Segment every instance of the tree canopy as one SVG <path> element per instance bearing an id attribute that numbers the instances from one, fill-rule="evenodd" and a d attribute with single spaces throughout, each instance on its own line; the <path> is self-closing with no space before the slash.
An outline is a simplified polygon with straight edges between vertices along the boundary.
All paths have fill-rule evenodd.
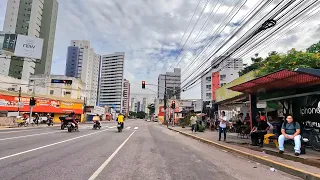
<path id="1" fill-rule="evenodd" d="M 239 74 L 241 76 L 249 72 L 254 70 L 258 70 L 258 76 L 262 76 L 279 70 L 284 69 L 293 70 L 297 68 L 311 68 L 320 69 L 320 40 L 318 43 L 314 44 L 307 48 L 306 52 L 297 50 L 293 48 L 286 53 L 279 53 L 274 51 L 270 52 L 266 58 L 259 57 L 259 54 L 255 54 L 255 56 L 251 58 L 252 64 L 244 68 Z"/>

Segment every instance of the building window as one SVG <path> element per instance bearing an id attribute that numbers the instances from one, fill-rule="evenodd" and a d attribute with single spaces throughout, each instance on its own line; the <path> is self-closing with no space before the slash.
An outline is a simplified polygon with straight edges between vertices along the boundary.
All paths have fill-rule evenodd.
<path id="1" fill-rule="evenodd" d="M 72 93 L 69 91 L 65 91 L 65 95 L 70 95 Z"/>
<path id="2" fill-rule="evenodd" d="M 221 83 L 221 87 L 225 85 L 227 83 Z"/>
<path id="3" fill-rule="evenodd" d="M 54 94 L 54 90 L 50 90 L 50 95 L 53 95 Z"/>
<path id="4" fill-rule="evenodd" d="M 220 75 L 220 80 L 226 79 L 226 75 Z"/>

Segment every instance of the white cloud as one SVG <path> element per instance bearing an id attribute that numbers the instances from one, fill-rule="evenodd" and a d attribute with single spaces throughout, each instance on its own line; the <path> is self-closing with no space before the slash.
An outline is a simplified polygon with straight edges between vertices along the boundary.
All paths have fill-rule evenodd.
<path id="1" fill-rule="evenodd" d="M 98 54 L 105 54 L 122 51 L 126 53 L 125 62 L 125 76 L 132 84 L 132 92 L 137 93 L 141 93 L 140 82 L 145 79 L 148 83 L 157 84 L 158 74 L 163 73 L 171 66 L 175 66 L 178 62 L 173 62 L 183 43 L 179 44 L 181 38 L 197 5 L 198 0 L 164 0 L 160 1 L 146 0 L 65 0 L 59 0 L 59 10 L 52 69 L 52 74 L 63 74 L 67 50 L 71 40 L 78 39 L 90 40 L 92 46 Z M 218 1 L 210 0 L 206 8 L 204 13 L 180 56 L 179 60 L 183 57 L 179 66 L 184 70 L 193 57 L 212 37 L 213 28 L 217 29 L 219 25 L 225 17 L 226 11 L 230 10 L 240 1 L 228 0 L 220 0 L 223 4 L 208 24 L 199 38 L 192 47 L 192 44 L 200 29 L 211 12 L 213 5 Z M 281 40 L 269 47 L 261 49 L 258 53 L 265 55 L 270 51 L 274 51 L 284 52 L 293 47 L 299 49 L 303 49 L 316 42 L 320 39 L 319 28 L 319 15 L 294 31 L 283 36 Z M 257 0 L 248 0 L 244 7 L 242 8 L 229 25 L 220 35 L 208 49 L 209 50 L 205 53 L 208 57 L 210 51 L 214 49 L 229 32 L 233 30 L 234 26 L 255 4 Z M 200 87 L 198 86 L 191 90 L 183 93 L 183 98 L 200 98 Z M 201 0 L 200 5 L 184 39 L 186 39 L 202 9 L 207 0 Z M 7 0 L 0 0 L 0 30 L 2 28 Z M 239 35 L 234 38 L 229 44 L 231 44 L 241 36 Z M 157 88 L 149 87 L 156 92 Z M 249 53 L 246 63 L 251 55 Z M 150 90 L 145 93 L 152 93 Z M 188 77 L 188 72 L 184 77 Z M 252 55 L 258 52 L 254 51 Z"/>

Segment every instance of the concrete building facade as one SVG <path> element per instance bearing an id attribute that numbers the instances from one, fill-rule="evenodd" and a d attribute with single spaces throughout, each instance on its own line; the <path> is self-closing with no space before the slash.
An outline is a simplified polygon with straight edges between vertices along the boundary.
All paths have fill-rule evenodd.
<path id="1" fill-rule="evenodd" d="M 204 101 L 210 101 L 215 100 L 215 90 L 220 87 L 227 83 L 228 83 L 239 77 L 239 73 L 238 72 L 243 69 L 243 60 L 241 59 L 227 58 L 218 66 L 213 69 L 204 76 L 201 79 L 201 99 Z M 218 59 L 219 58 L 215 58 L 212 62 L 213 65 Z"/>
<path id="2" fill-rule="evenodd" d="M 105 105 L 110 106 L 115 108 L 117 112 L 121 112 L 123 105 L 123 85 L 124 77 L 123 79 L 124 73 L 124 63 L 125 53 L 119 52 L 117 52 L 117 53 L 105 55 L 102 56 L 101 67 L 101 73 L 99 91 L 99 100 L 98 100 L 100 105 Z"/>
<path id="3" fill-rule="evenodd" d="M 123 88 L 123 104 L 122 113 L 124 114 L 128 114 L 129 112 L 130 95 L 130 84 L 128 80 L 124 79 Z"/>
<path id="4" fill-rule="evenodd" d="M 181 97 L 181 69 L 179 68 L 174 68 L 174 72 L 167 72 L 164 74 L 160 74 L 158 77 L 158 99 L 163 99 L 164 97 L 165 91 L 169 97 L 168 98 L 174 97 L 175 95 L 175 99 L 180 99 Z M 166 91 L 165 90 L 166 88 Z"/>
<path id="5" fill-rule="evenodd" d="M 62 75 L 32 75 L 30 78 L 28 85 L 28 93 L 32 93 L 34 89 L 34 94 L 44 95 L 48 95 L 53 96 L 70 98 L 75 99 L 84 99 L 85 95 L 85 87 L 80 78 L 69 77 Z"/>
<path id="6" fill-rule="evenodd" d="M 101 56 L 95 53 L 93 48 L 91 48 L 89 41 L 85 40 L 72 40 L 70 45 L 68 48 L 67 59 L 66 64 L 65 75 L 69 77 L 73 77 L 81 79 L 85 87 L 85 95 L 87 98 L 87 105 L 92 106 L 97 105 L 99 76 Z"/>
<path id="7" fill-rule="evenodd" d="M 30 75 L 37 74 L 50 74 L 51 70 L 52 58 L 55 35 L 57 18 L 58 8 L 58 4 L 57 0 L 8 0 L 3 29 L 3 33 L 14 34 L 19 34 L 26 35 L 32 37 L 42 38 L 44 41 L 42 55 L 41 59 L 35 63 L 35 59 L 24 58 L 13 56 L 5 59 L 6 63 L 4 63 L 4 69 L 7 69 L 7 72 L 3 73 L 9 76 L 20 79 L 28 79 Z"/>

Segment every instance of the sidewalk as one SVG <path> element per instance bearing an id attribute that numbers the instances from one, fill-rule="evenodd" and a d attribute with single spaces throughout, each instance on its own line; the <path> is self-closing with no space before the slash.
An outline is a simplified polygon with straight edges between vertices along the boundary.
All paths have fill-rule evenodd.
<path id="1" fill-rule="evenodd" d="M 169 127 L 169 129 L 179 132 L 185 135 L 217 147 L 226 150 L 231 153 L 244 156 L 248 158 L 262 163 L 280 170 L 306 179 L 320 179 L 320 152 L 313 151 L 308 148 L 307 150 L 307 154 L 297 157 L 293 155 L 293 150 L 289 150 L 294 148 L 286 147 L 286 153 L 283 155 L 278 154 L 278 150 L 274 147 L 271 146 L 262 148 L 250 146 L 251 140 L 238 138 L 236 133 L 227 133 L 227 142 L 218 141 L 218 131 L 211 131 L 207 130 L 203 132 L 192 133 L 190 128 L 173 127 Z"/>

